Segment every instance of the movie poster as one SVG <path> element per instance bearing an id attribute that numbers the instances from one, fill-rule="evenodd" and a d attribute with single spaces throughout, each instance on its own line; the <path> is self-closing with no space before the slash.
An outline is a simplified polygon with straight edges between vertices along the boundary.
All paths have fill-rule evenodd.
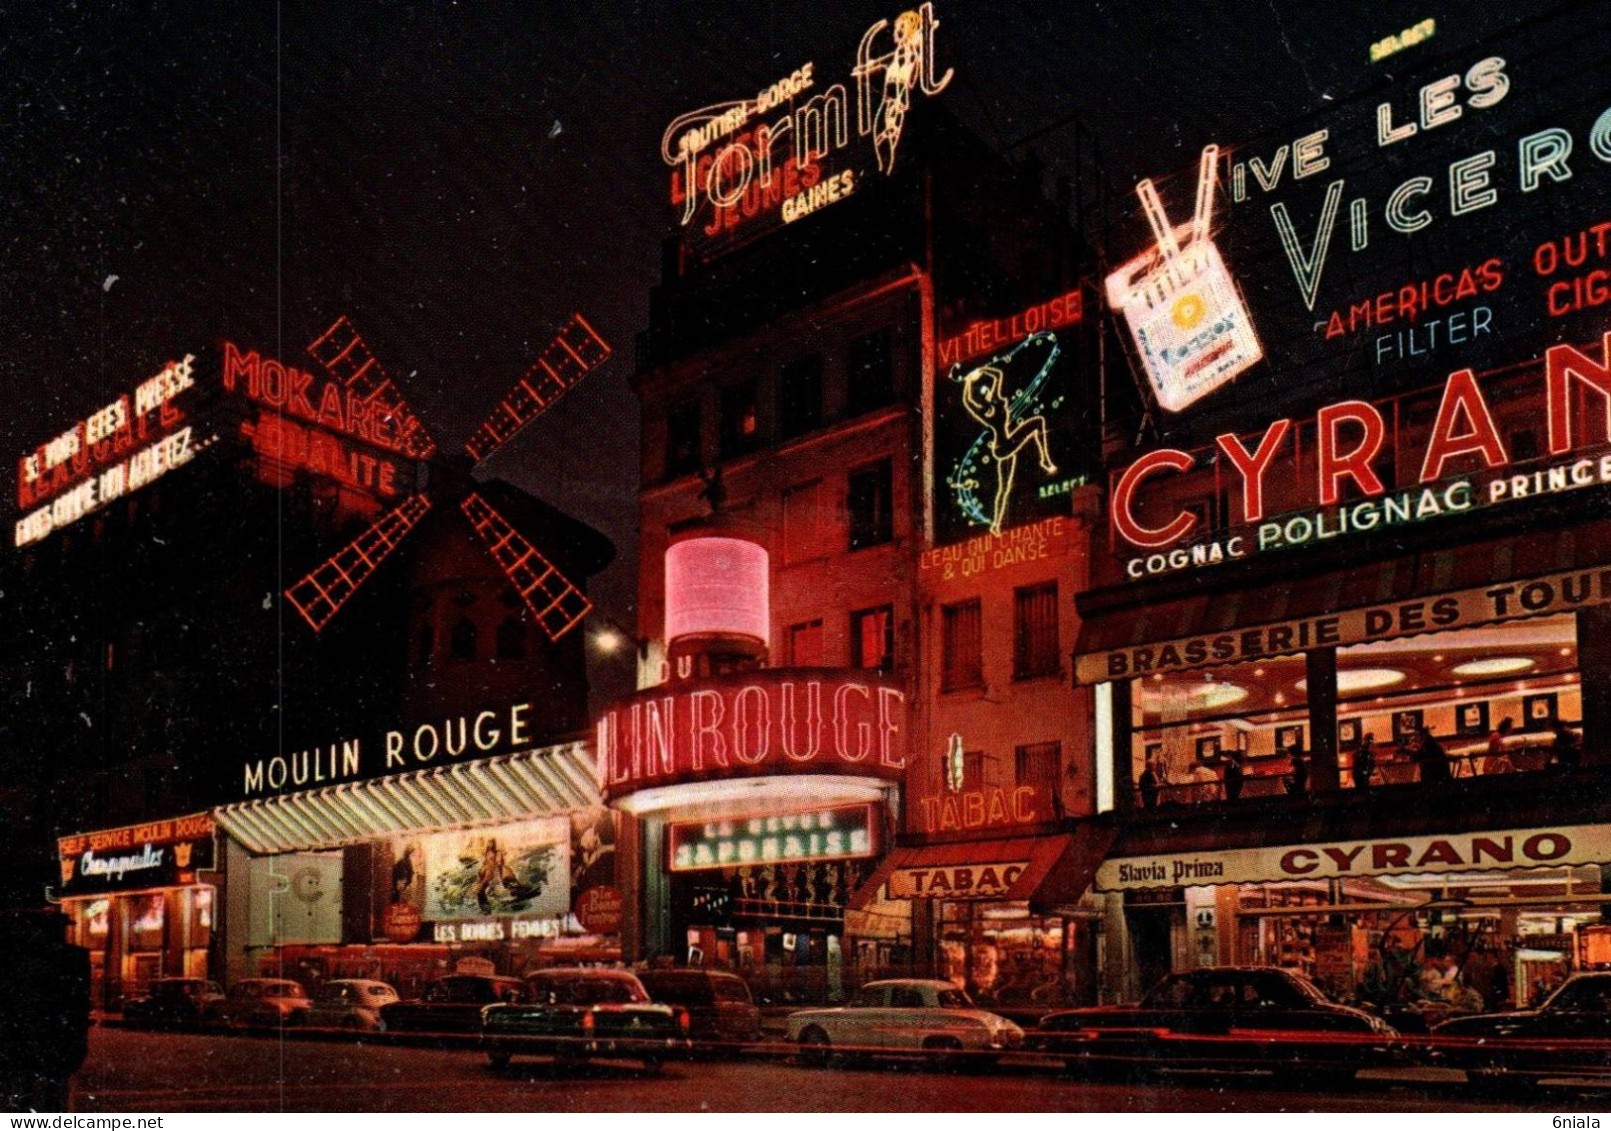
<path id="1" fill-rule="evenodd" d="M 532 915 L 566 915 L 570 909 L 571 873 L 571 839 L 570 818 L 561 817 L 469 830 L 438 833 L 419 838 L 425 869 L 423 916 L 430 921 L 499 916 Z"/>

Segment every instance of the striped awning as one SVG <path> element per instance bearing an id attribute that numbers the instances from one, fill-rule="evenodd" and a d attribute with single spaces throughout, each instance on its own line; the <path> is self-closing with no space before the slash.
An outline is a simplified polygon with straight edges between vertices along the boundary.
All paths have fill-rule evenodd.
<path id="1" fill-rule="evenodd" d="M 396 834 L 502 823 L 532 817 L 553 816 L 601 804 L 590 746 L 577 742 L 503 756 L 229 805 L 213 812 L 220 827 L 252 853 L 267 854 L 333 848 Z"/>

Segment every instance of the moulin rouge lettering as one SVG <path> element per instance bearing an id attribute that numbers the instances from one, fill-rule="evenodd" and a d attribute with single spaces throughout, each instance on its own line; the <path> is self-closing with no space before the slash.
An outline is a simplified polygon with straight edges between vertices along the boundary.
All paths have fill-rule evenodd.
<path id="1" fill-rule="evenodd" d="M 604 714 L 596 727 L 599 782 L 608 795 L 621 795 L 646 786 L 763 773 L 848 772 L 897 780 L 906 763 L 904 741 L 905 697 L 898 689 L 867 682 L 758 675 L 752 682 L 705 687 L 668 694 L 646 692 Z"/>

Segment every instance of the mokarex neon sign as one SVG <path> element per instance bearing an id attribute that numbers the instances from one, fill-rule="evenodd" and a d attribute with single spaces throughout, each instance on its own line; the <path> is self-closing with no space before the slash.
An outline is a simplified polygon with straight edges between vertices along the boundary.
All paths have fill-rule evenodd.
<path id="1" fill-rule="evenodd" d="M 917 96 L 929 97 L 944 90 L 954 74 L 948 67 L 941 75 L 936 60 L 936 34 L 940 24 L 929 2 L 889 20 L 880 20 L 865 30 L 850 77 L 855 99 L 843 81 L 821 86 L 814 62 L 807 63 L 749 97 L 717 103 L 680 115 L 667 126 L 661 145 L 661 158 L 671 167 L 670 198 L 685 229 L 704 213 L 703 223 L 689 229 L 709 243 L 772 224 L 793 222 L 854 193 L 861 173 L 853 148 L 870 149 L 879 173 L 892 173 L 909 111 Z"/>
<path id="2" fill-rule="evenodd" d="M 1222 432 L 1206 454 L 1165 447 L 1143 454 L 1115 478 L 1111 499 L 1111 529 L 1128 577 L 1137 579 L 1371 531 L 1611 483 L 1611 332 L 1595 350 L 1551 346 L 1538 370 L 1478 377 L 1467 368 L 1448 375 L 1429 428 L 1415 425 L 1421 404 L 1411 399 L 1385 406 L 1354 400 L 1327 405 L 1301 427 L 1290 417 L 1277 418 L 1256 438 Z M 1232 501 L 1232 510 L 1205 539 L 1206 514 L 1190 502 L 1206 493 L 1209 480 Z M 1542 405 L 1544 418 L 1539 457 L 1523 460 L 1512 448 L 1519 433 L 1532 434 Z"/>

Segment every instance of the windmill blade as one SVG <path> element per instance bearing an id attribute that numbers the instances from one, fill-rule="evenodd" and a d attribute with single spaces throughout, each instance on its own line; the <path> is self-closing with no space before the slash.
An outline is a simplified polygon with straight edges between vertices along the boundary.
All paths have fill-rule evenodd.
<path id="1" fill-rule="evenodd" d="M 592 609 L 592 603 L 545 557 L 480 496 L 472 491 L 462 500 L 461 509 L 500 567 L 508 577 L 551 641 L 557 641 L 578 625 Z"/>
<path id="2" fill-rule="evenodd" d="M 308 346 L 307 352 L 351 392 L 375 410 L 394 427 L 402 450 L 415 459 L 427 459 L 436 449 L 435 441 L 403 399 L 400 391 L 347 318 L 343 315 L 320 337 Z"/>
<path id="3" fill-rule="evenodd" d="M 483 460 L 544 412 L 572 387 L 611 356 L 612 349 L 580 313 L 575 313 L 537 360 L 466 444 L 466 448 L 476 460 Z"/>
<path id="4" fill-rule="evenodd" d="M 285 596 L 316 632 L 322 629 L 384 559 L 394 551 L 408 532 L 416 526 L 431 507 L 430 499 L 417 493 L 384 515 L 341 550 L 285 591 Z"/>

